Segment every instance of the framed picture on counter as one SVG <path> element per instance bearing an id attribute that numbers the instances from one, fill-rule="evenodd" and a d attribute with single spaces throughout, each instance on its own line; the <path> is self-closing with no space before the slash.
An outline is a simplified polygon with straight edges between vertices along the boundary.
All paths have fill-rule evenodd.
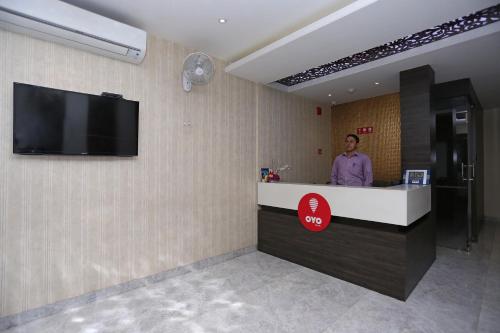
<path id="1" fill-rule="evenodd" d="M 429 183 L 429 174 L 428 170 L 406 170 L 404 178 L 404 182 L 405 184 L 424 185 L 428 185 Z"/>
<path id="2" fill-rule="evenodd" d="M 271 169 L 267 168 L 262 168 L 260 169 L 261 171 L 261 181 L 265 181 L 267 176 L 269 175 L 269 170 Z"/>

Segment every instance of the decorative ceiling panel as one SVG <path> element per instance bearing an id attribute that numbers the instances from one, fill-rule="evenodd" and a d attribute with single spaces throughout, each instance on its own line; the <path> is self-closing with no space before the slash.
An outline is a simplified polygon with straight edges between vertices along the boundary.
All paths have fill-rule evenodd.
<path id="1" fill-rule="evenodd" d="M 344 58 L 316 67 L 307 70 L 281 79 L 276 82 L 289 87 L 301 83 L 312 80 L 363 64 L 393 55 L 459 34 L 500 21 L 500 4 L 476 12 L 419 32 L 404 37 L 396 40 Z"/>

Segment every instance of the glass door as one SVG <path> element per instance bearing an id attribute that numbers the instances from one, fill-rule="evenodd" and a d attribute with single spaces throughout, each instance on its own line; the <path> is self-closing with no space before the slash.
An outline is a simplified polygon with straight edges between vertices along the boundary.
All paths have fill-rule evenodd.
<path id="1" fill-rule="evenodd" d="M 473 170 L 469 162 L 469 138 L 468 110 L 454 108 L 435 112 L 435 145 L 434 150 L 435 162 L 433 170 L 434 174 L 433 192 L 435 203 L 433 208 L 436 220 L 437 238 L 437 245 L 451 248 L 468 250 L 471 231 L 470 182 Z"/>

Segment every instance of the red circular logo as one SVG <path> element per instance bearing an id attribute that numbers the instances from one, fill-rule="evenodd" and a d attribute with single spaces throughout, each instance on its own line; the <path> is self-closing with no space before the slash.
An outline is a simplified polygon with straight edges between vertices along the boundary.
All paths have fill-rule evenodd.
<path id="1" fill-rule="evenodd" d="M 331 215 L 331 210 L 329 205 L 327 201 L 324 197 L 319 194 L 315 193 L 308 193 L 301 198 L 298 205 L 298 214 L 300 221 L 305 228 L 311 231 L 317 232 L 323 230 L 328 227 L 330 223 Z"/>

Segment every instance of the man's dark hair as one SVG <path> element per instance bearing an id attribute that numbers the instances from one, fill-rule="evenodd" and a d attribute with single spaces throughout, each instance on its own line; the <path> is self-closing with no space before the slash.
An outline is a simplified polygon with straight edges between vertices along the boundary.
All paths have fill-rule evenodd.
<path id="1" fill-rule="evenodd" d="M 360 143 L 358 142 L 360 141 L 358 136 L 354 134 L 349 134 L 346 136 L 346 140 L 348 137 L 353 137 L 351 138 L 355 139 L 356 143 Z"/>

